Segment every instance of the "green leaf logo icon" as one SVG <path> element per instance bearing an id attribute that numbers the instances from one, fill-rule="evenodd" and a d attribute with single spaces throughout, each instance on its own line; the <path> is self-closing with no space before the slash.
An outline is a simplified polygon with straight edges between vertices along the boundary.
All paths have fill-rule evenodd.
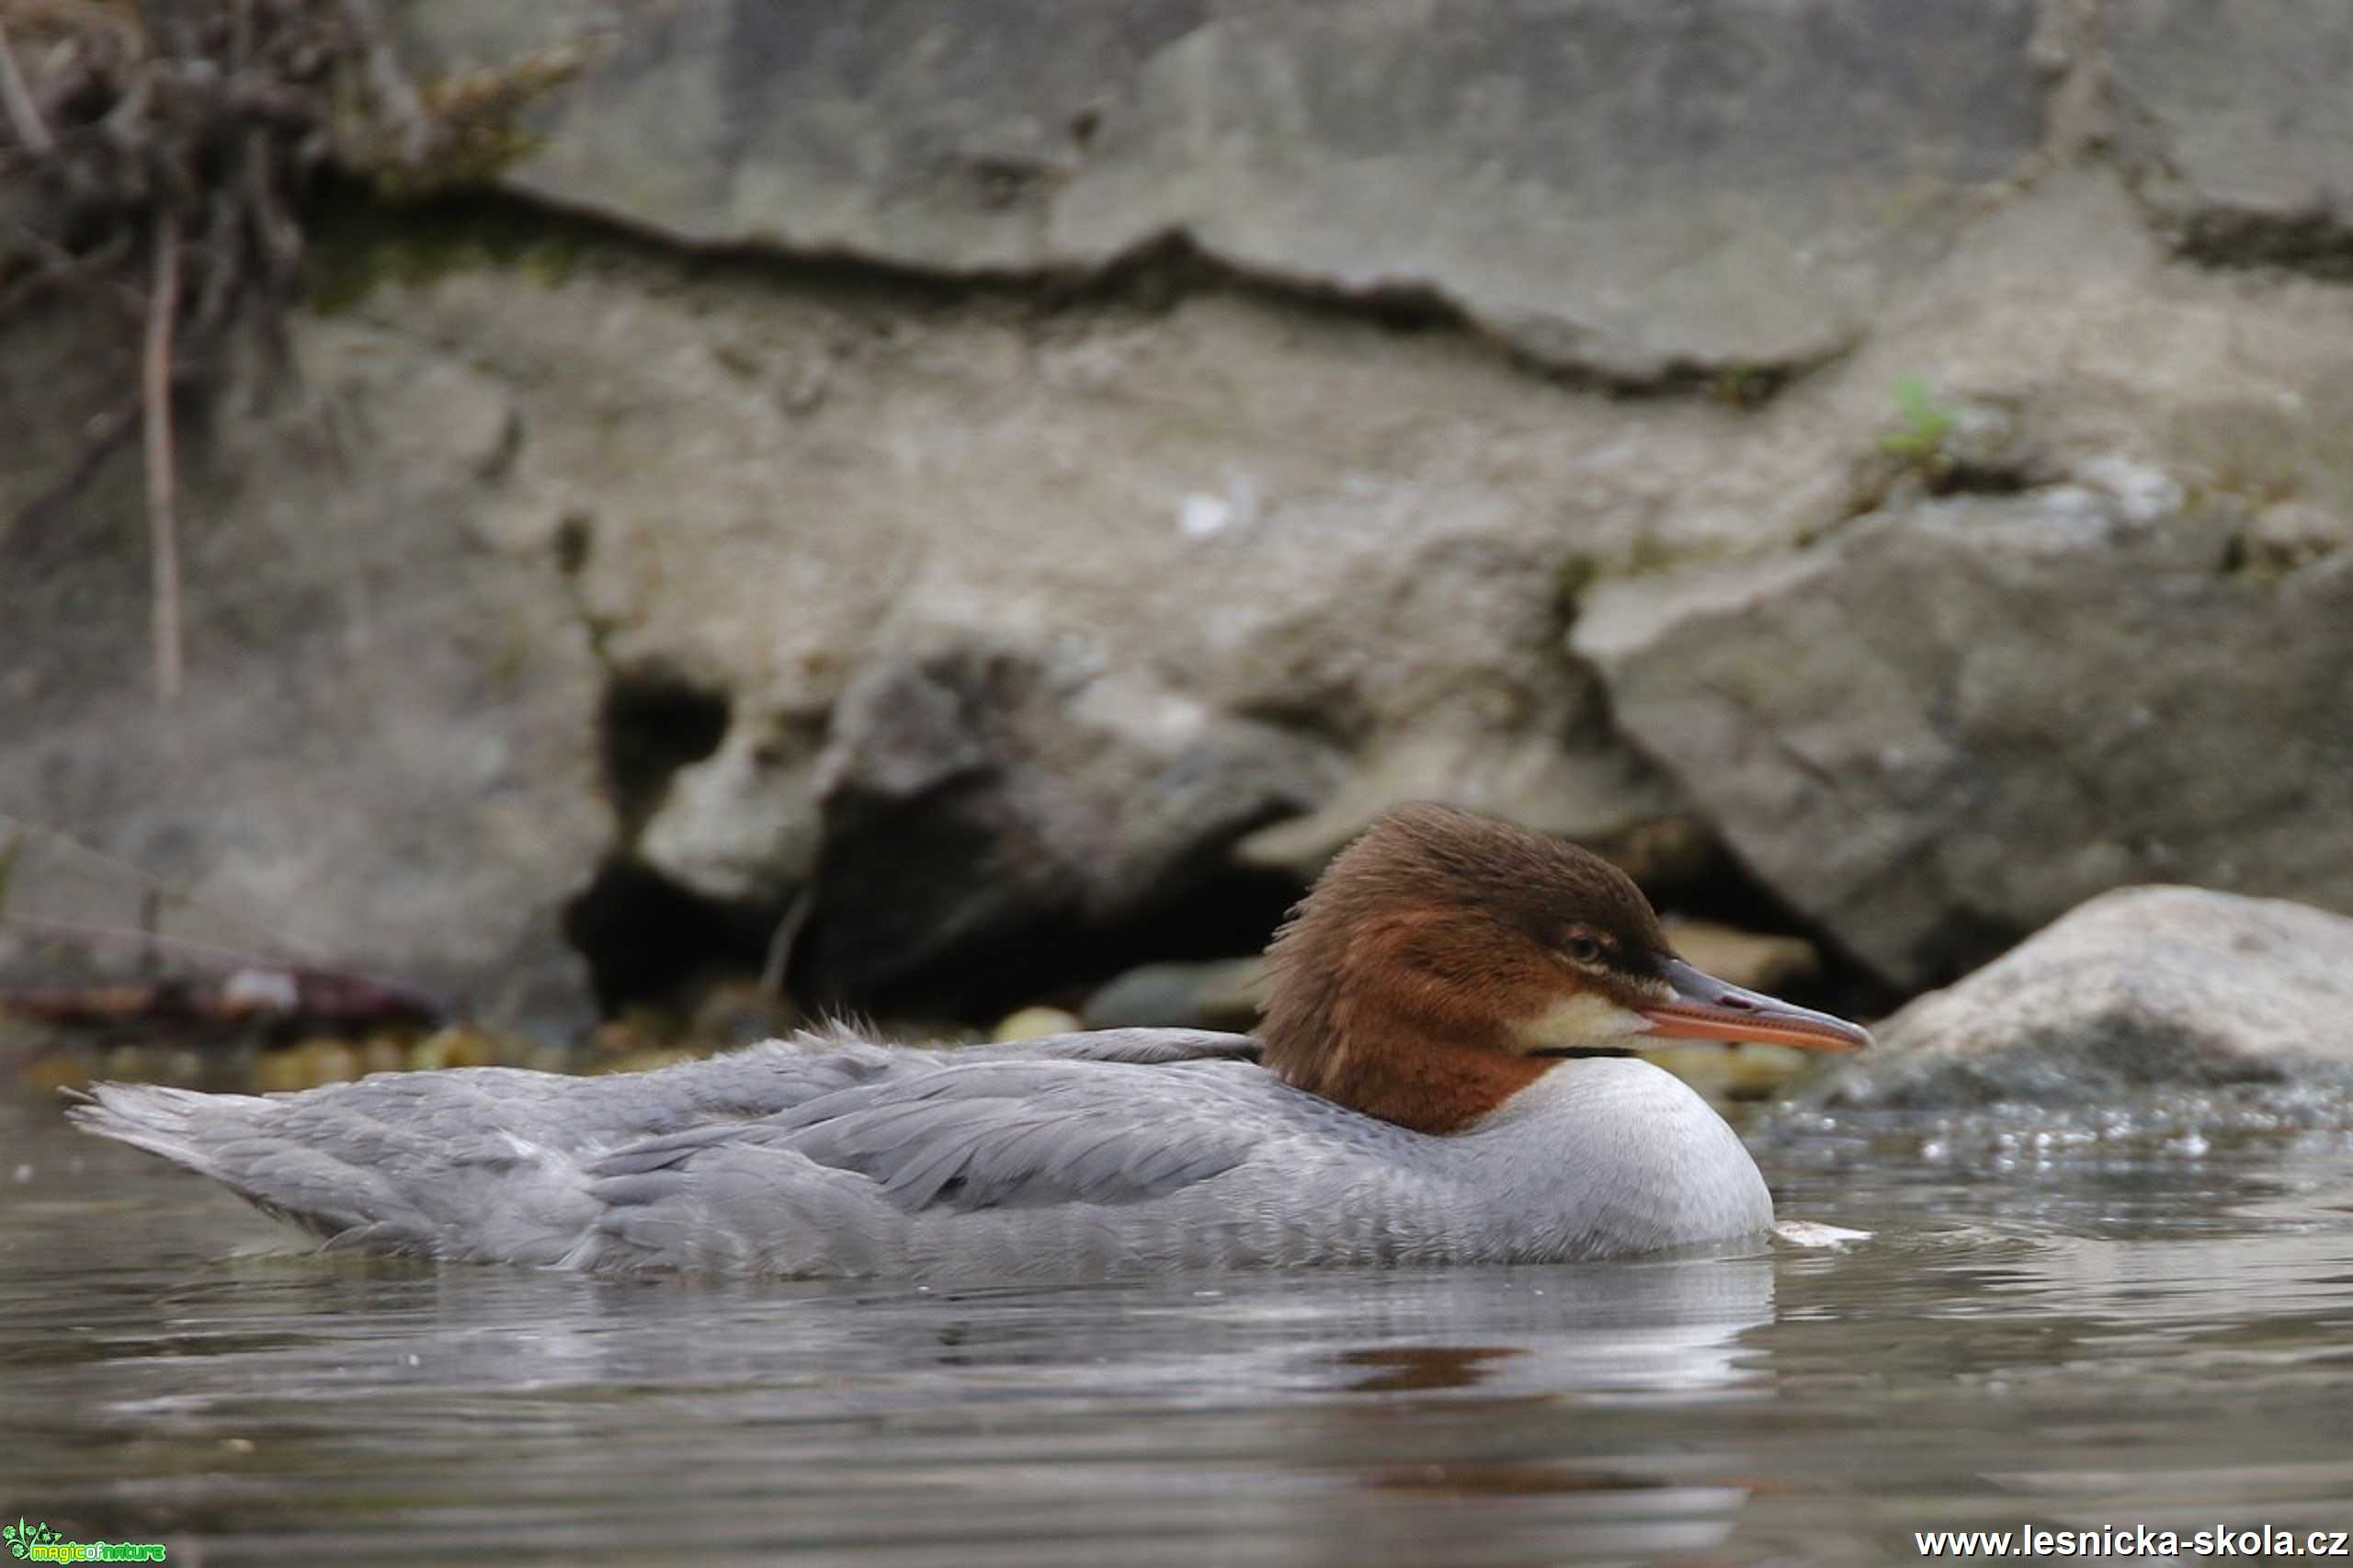
<path id="1" fill-rule="evenodd" d="M 28 1557 L 31 1547 L 56 1541 L 60 1537 L 43 1523 L 28 1523 L 20 1517 L 15 1524 L 0 1528 L 0 1538 L 7 1540 L 11 1554 L 19 1559 Z"/>

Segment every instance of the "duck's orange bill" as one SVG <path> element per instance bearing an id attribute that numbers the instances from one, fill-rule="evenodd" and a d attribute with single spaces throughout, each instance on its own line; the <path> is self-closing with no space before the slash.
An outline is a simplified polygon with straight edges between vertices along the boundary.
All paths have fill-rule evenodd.
<path id="1" fill-rule="evenodd" d="M 1869 1047 L 1871 1037 L 1859 1026 L 1828 1014 L 1806 1008 L 1716 979 L 1679 960 L 1669 960 L 1665 971 L 1673 993 L 1670 1000 L 1642 1009 L 1654 1037 L 1778 1044 L 1805 1049 L 1844 1051 Z"/>

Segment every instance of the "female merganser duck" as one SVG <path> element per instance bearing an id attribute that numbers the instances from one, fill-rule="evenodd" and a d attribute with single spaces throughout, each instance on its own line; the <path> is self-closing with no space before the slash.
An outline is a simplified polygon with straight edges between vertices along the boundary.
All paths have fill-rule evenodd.
<path id="1" fill-rule="evenodd" d="M 1537 1262 L 1620 1256 L 1738 1240 L 1768 1229 L 1772 1204 L 1755 1164 L 1728 1125 L 1679 1079 L 1625 1052 L 1658 1038 L 1765 1041 L 1841 1051 L 1869 1043 L 1859 1027 L 1712 979 L 1676 957 L 1643 894 L 1604 859 L 1557 840 L 1445 807 L 1414 803 L 1390 812 L 1336 859 L 1274 940 L 1275 981 L 1257 1036 L 1134 1028 L 944 1051 L 869 1043 L 835 1030 L 642 1074 L 586 1079 L 496 1067 L 380 1074 L 354 1083 L 261 1097 L 105 1084 L 72 1113 L 82 1127 L 176 1161 L 343 1248 L 597 1269 L 669 1268 L 808 1277 L 1051 1277 L 1260 1266 Z"/>

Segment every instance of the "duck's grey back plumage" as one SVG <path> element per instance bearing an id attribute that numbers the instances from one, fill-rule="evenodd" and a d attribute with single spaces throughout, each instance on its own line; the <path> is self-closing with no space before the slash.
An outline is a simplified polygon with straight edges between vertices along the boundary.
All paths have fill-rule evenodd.
<path id="1" fill-rule="evenodd" d="M 687 1267 L 818 1275 L 921 1272 L 956 1247 L 951 1227 L 982 1243 L 995 1226 L 921 1224 L 1006 1210 L 1134 1204 L 1230 1170 L 1288 1127 L 1339 1121 L 1337 1109 L 1275 1085 L 1253 1065 L 1256 1045 L 1245 1035 L 1131 1028 L 944 1052 L 869 1043 L 838 1032 L 807 1035 L 654 1073 L 585 1079 L 501 1067 L 383 1075 L 290 1095 L 215 1095 L 154 1085 L 102 1085 L 70 1113 L 80 1125 L 217 1179 L 259 1207 L 347 1248 L 583 1267 Z M 983 1264 L 1000 1273 L 1037 1266 L 1011 1255 Z M 1126 1072 L 1136 1065 L 1186 1070 L 1175 1078 Z"/>
<path id="2" fill-rule="evenodd" d="M 1248 1036 L 1131 1028 L 944 1052 L 872 1044 L 838 1034 L 801 1037 L 656 1073 L 585 1079 L 494 1067 L 376 1077 L 296 1094 L 248 1096 L 130 1085 L 102 1085 L 72 1113 L 80 1125 L 204 1173 L 337 1247 L 591 1268 L 676 1267 L 798 1276 L 1069 1277 L 1174 1268 L 1589 1257 L 1716 1239 L 1769 1221 L 1769 1202 L 1738 1140 L 1685 1086 L 1638 1062 L 1570 1063 L 1480 1131 L 1438 1138 L 1374 1119 L 1281 1083 L 1258 1065 Z"/>

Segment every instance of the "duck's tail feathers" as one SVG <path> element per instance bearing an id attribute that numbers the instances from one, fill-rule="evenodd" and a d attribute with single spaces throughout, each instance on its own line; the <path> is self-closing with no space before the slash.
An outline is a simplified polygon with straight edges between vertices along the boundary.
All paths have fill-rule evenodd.
<path id="1" fill-rule="evenodd" d="M 260 1106 L 253 1096 L 215 1095 L 163 1085 L 103 1082 L 85 1090 L 67 1090 L 74 1101 L 65 1114 L 80 1130 L 142 1149 L 197 1173 L 236 1185 L 207 1145 L 216 1148 L 234 1112 L 225 1109 L 231 1104 Z"/>
<path id="2" fill-rule="evenodd" d="M 92 1085 L 66 1113 L 80 1130 L 131 1145 L 217 1181 L 263 1211 L 336 1244 L 357 1231 L 384 1236 L 381 1251 L 431 1251 L 436 1238 L 406 1194 L 381 1173 L 358 1168 L 281 1127 L 287 1104 L 256 1096 L 210 1093 L 145 1084 L 103 1083 Z"/>
<path id="3" fill-rule="evenodd" d="M 263 1211 L 325 1239 L 330 1245 L 462 1259 L 487 1257 L 548 1263 L 574 1249 L 597 1211 L 577 1158 L 519 1135 L 485 1106 L 483 1081 L 459 1074 L 419 1074 L 268 1097 L 122 1083 L 96 1084 L 67 1112 L 79 1129 L 147 1152 L 220 1183 Z"/>

